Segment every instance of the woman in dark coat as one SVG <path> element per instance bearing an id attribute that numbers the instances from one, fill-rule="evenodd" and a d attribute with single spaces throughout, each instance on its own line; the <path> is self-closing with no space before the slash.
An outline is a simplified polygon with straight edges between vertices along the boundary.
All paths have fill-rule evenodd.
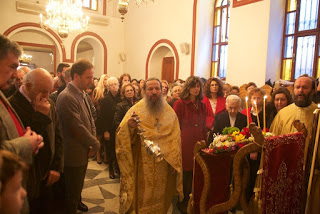
<path id="1" fill-rule="evenodd" d="M 199 77 L 191 76 L 186 81 L 184 88 L 183 87 L 180 97 L 182 98 L 175 102 L 173 108 L 177 115 L 179 121 L 181 132 L 182 155 L 183 173 L 183 184 L 184 198 L 183 202 L 177 204 L 179 209 L 182 213 L 186 213 L 187 204 L 189 199 L 189 195 L 191 192 L 193 176 L 192 174 L 193 166 L 193 151 L 195 144 L 199 141 L 206 139 L 206 109 L 205 105 L 202 101 L 203 97 L 202 87 L 202 83 Z"/>
<path id="2" fill-rule="evenodd" d="M 114 116 L 113 123 L 114 129 L 116 130 L 121 122 L 126 113 L 136 102 L 135 93 L 135 89 L 133 85 L 134 84 L 128 83 L 122 86 L 120 91 L 121 97 L 124 99 L 119 103 L 117 104 Z"/>
<path id="3" fill-rule="evenodd" d="M 107 80 L 108 94 L 101 100 L 100 107 L 100 114 L 97 120 L 97 134 L 98 138 L 102 138 L 105 142 L 106 147 L 106 151 L 109 163 L 109 177 L 112 179 L 115 179 L 114 168 L 118 171 L 118 167 L 116 159 L 115 148 L 115 130 L 113 126 L 113 120 L 117 104 L 121 101 L 119 90 L 119 83 L 117 77 L 111 77 Z"/>

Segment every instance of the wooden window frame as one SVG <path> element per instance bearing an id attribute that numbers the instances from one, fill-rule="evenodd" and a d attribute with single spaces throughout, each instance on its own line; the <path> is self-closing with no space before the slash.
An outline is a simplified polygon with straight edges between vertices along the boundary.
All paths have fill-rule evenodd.
<path id="1" fill-rule="evenodd" d="M 214 3 L 213 23 L 213 31 L 211 49 L 211 67 L 210 76 L 213 76 L 212 71 L 212 66 L 213 62 L 216 62 L 217 64 L 217 77 L 219 77 L 223 80 L 227 79 L 225 78 L 227 77 L 220 77 L 220 56 L 221 46 L 228 45 L 228 41 L 226 42 L 221 42 L 221 32 L 222 12 L 223 8 L 227 8 L 227 12 L 226 29 L 226 35 L 228 35 L 228 30 L 229 18 L 228 20 L 229 14 L 229 10 L 231 6 L 230 1 L 232 0 L 227 0 L 227 4 L 223 6 L 216 7 L 216 3 Z M 218 54 L 217 61 L 213 61 L 213 47 L 216 45 L 218 45 Z M 220 9 L 220 24 L 215 26 L 215 15 L 218 9 Z M 215 43 L 215 41 L 214 32 L 216 27 L 218 27 L 220 28 L 218 38 L 219 36 L 219 40 L 218 43 Z"/>
<path id="2" fill-rule="evenodd" d="M 316 29 L 299 31 L 298 29 L 299 27 L 299 20 L 301 0 L 297 0 L 296 10 L 288 12 L 287 10 L 288 6 L 290 0 L 286 0 L 285 13 L 284 19 L 283 38 L 281 61 L 281 69 L 280 76 L 281 80 L 283 78 L 284 60 L 288 59 L 292 59 L 291 66 L 291 77 L 290 81 L 294 81 L 295 79 L 295 69 L 296 57 L 297 45 L 297 41 L 299 37 L 310 36 L 315 35 L 316 37 L 315 44 L 315 48 L 314 63 L 313 68 L 312 77 L 317 78 L 317 74 L 318 66 L 320 66 L 318 62 L 319 57 L 320 59 L 319 52 L 319 48 L 320 42 L 319 44 L 320 30 L 320 2 L 319 2 L 317 27 Z M 295 22 L 295 26 L 293 34 L 286 34 L 287 20 L 288 22 L 287 17 L 289 13 L 293 13 L 296 12 Z M 292 58 L 288 58 L 284 57 L 284 54 L 286 42 L 286 38 L 292 36 L 293 36 L 294 40 L 293 47 Z"/>
<path id="3" fill-rule="evenodd" d="M 90 1 L 90 5 L 91 6 L 87 7 L 82 6 L 83 9 L 94 11 L 98 11 L 99 5 L 99 1 L 97 0 L 88 0 Z M 92 9 L 92 1 L 96 1 L 97 3 L 97 9 L 95 10 L 96 9 Z M 83 3 L 83 0 L 82 1 Z"/>

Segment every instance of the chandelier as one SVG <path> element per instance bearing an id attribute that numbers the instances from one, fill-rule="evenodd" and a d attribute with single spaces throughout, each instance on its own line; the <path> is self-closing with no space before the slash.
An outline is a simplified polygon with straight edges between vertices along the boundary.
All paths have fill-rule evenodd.
<path id="1" fill-rule="evenodd" d="M 78 31 L 81 33 L 87 30 L 88 26 L 89 17 L 84 18 L 82 10 L 82 0 L 63 0 L 63 3 L 59 0 L 50 0 L 46 8 L 46 15 L 45 19 L 41 13 L 40 15 L 41 27 L 46 28 L 44 29 L 50 28 L 58 33 L 61 38 L 67 38 L 67 37 L 71 31 Z"/>
<path id="2" fill-rule="evenodd" d="M 118 7 L 117 7 L 119 12 L 121 15 L 122 23 L 124 19 L 124 15 L 128 12 L 129 0 L 119 0 L 118 3 Z M 146 4 L 150 1 L 154 2 L 154 0 L 135 0 L 136 5 L 138 5 L 138 6 L 143 3 L 147 3 Z"/>
<path id="3" fill-rule="evenodd" d="M 32 59 L 32 55 L 28 55 L 23 53 L 20 57 L 19 60 L 20 63 L 29 63 Z"/>

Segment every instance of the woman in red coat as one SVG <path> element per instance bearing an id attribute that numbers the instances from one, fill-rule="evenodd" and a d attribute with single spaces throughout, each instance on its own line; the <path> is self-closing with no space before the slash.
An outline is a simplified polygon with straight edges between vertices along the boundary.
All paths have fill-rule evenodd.
<path id="1" fill-rule="evenodd" d="M 192 176 L 193 164 L 193 150 L 195 145 L 198 141 L 206 139 L 206 128 L 205 124 L 206 114 L 206 108 L 203 102 L 201 101 L 203 97 L 202 88 L 202 83 L 199 77 L 192 76 L 187 79 L 184 87 L 180 95 L 181 99 L 177 100 L 174 104 L 173 108 L 175 111 L 179 120 L 181 132 L 182 155 L 183 173 L 183 184 L 184 198 L 183 202 L 176 203 L 178 207 L 182 213 L 186 213 L 187 204 L 189 199 L 190 192 L 191 194 L 193 174 Z"/>
<path id="2" fill-rule="evenodd" d="M 221 81 L 222 80 L 216 79 L 218 78 L 211 77 L 206 83 L 204 90 L 205 97 L 204 95 L 203 103 L 206 105 L 206 115 L 207 113 L 206 122 L 206 126 L 208 130 L 213 130 L 214 118 L 217 114 L 224 112 L 226 109 L 225 105 L 226 99 L 224 96 L 223 89 L 223 85 Z"/>

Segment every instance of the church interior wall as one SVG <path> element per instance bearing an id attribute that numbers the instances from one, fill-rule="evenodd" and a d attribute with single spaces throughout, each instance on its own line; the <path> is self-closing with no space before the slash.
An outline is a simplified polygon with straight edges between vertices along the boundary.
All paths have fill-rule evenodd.
<path id="1" fill-rule="evenodd" d="M 94 12 L 86 10 L 83 11 L 94 18 L 100 18 L 105 20 L 104 24 L 89 22 L 88 31 L 96 33 L 102 38 L 107 48 L 107 72 L 109 76 L 119 76 L 123 73 L 129 73 L 134 78 L 140 79 L 145 78 L 148 54 L 155 43 L 160 40 L 167 40 L 173 43 L 177 50 L 179 59 L 179 71 L 178 78 L 185 79 L 191 75 L 192 53 L 192 38 L 194 29 L 196 34 L 195 41 L 194 74 L 202 77 L 209 78 L 211 71 L 212 31 L 214 0 L 203 1 L 165 0 L 151 2 L 147 4 L 135 5 L 134 1 L 129 1 L 129 10 L 125 17 L 124 22 L 121 22 L 120 15 L 117 10 L 117 1 L 99 1 L 99 10 Z M 236 85 L 241 85 L 249 81 L 254 81 L 261 86 L 267 79 L 276 80 L 280 75 L 282 37 L 284 19 L 283 15 L 285 0 L 265 0 L 235 8 L 231 7 L 228 46 L 227 82 Z M 17 11 L 16 6 L 17 2 L 27 2 L 35 5 L 35 1 L 29 0 L 16 1 L 10 0 L 1 0 L 0 5 L 1 10 L 0 20 L 4 20 L 0 27 L 1 34 L 14 25 L 25 22 L 39 23 L 39 14 L 35 14 Z M 57 51 L 57 64 L 63 61 L 61 49 L 58 43 L 47 38 L 38 39 L 39 32 L 45 33 L 43 28 L 36 31 L 31 30 L 27 36 L 9 34 L 14 39 L 55 44 Z M 69 37 L 62 41 L 67 61 L 72 64 L 71 53 L 77 51 L 72 49 L 72 44 L 79 33 L 70 33 Z M 100 76 L 103 71 L 104 58 L 98 67 L 95 76 Z M 186 43 L 190 49 L 189 54 L 182 53 L 181 44 Z M 196 28 L 193 29 L 193 21 L 194 17 L 193 10 L 196 1 Z M 46 5 L 48 0 L 40 0 L 39 4 Z M 107 2 L 106 12 L 102 6 L 103 2 Z M 102 45 L 98 42 L 99 48 L 103 49 Z M 98 61 L 101 57 L 95 56 Z M 121 53 L 124 57 L 119 57 Z"/>
<path id="2" fill-rule="evenodd" d="M 260 86 L 264 85 L 265 80 L 267 51 L 268 45 L 268 30 L 270 14 L 270 0 L 264 0 L 266 1 L 261 1 L 251 4 L 239 7 L 231 8 L 228 48 L 228 59 L 226 81 L 232 85 L 241 85 L 250 81 L 253 81 Z"/>
<path id="3" fill-rule="evenodd" d="M 159 0 L 145 4 L 141 4 L 139 7 L 134 4 L 134 1 L 130 1 L 128 14 L 125 15 L 125 52 L 127 56 L 127 60 L 124 64 L 124 71 L 131 74 L 132 77 L 138 79 L 145 78 L 146 66 L 146 62 L 149 51 L 156 42 L 162 39 L 170 40 L 178 50 L 179 57 L 181 56 L 180 43 L 184 42 L 191 44 L 192 36 L 192 22 L 193 18 L 192 14 L 193 6 L 193 1 L 177 0 L 174 1 L 170 0 L 164 0 L 158 1 Z M 179 78 L 186 79 L 190 74 L 191 54 L 180 58 Z"/>
<path id="4" fill-rule="evenodd" d="M 205 1 L 198 1 L 197 11 L 197 25 L 195 51 L 195 75 L 208 78 L 211 74 L 211 62 L 212 50 L 213 28 L 213 15 L 215 0 L 207 0 Z"/>

